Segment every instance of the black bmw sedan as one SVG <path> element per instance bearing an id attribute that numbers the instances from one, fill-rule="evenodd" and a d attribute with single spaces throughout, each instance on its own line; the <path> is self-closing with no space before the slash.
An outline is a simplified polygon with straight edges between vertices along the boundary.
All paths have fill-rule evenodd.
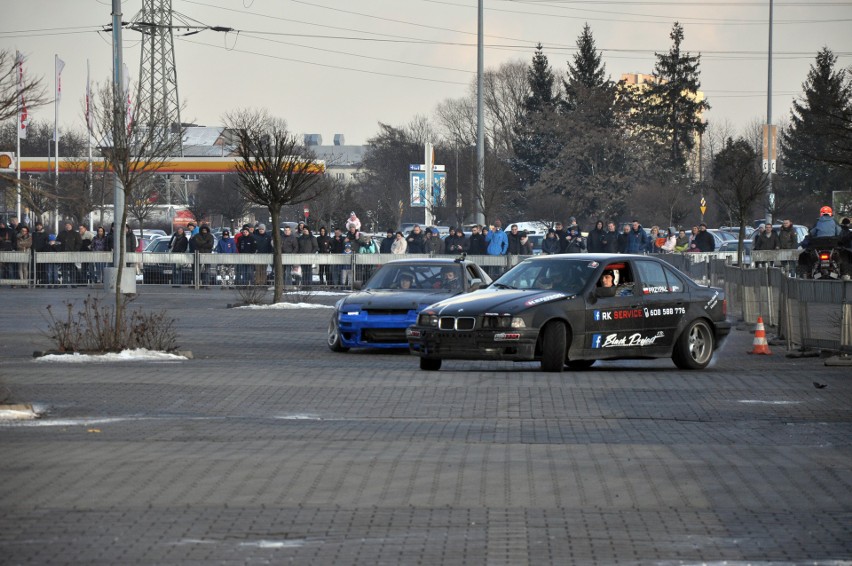
<path id="1" fill-rule="evenodd" d="M 568 254 L 529 258 L 506 273 L 485 289 L 440 301 L 421 311 L 415 324 L 406 331 L 411 352 L 419 356 L 421 370 L 439 370 L 443 359 L 541 361 L 542 371 L 561 372 L 564 368 L 587 369 L 598 360 L 671 357 L 679 368 L 700 369 L 706 367 L 732 327 L 726 320 L 726 302 L 723 290 L 699 285 L 674 267 L 652 256 L 596 254 Z"/>

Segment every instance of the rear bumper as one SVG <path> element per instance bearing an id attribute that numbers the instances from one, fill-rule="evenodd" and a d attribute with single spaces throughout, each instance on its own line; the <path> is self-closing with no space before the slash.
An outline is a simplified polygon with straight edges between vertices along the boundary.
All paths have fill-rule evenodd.
<path id="1" fill-rule="evenodd" d="M 731 332 L 732 324 L 726 320 L 724 321 L 716 322 L 714 323 L 715 333 L 715 340 L 717 345 L 721 346 L 724 342 L 727 337 Z"/>

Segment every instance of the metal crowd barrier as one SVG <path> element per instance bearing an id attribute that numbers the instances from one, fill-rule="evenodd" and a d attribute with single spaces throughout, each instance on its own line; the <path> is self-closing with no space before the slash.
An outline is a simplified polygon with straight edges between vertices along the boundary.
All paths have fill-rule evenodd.
<path id="1" fill-rule="evenodd" d="M 805 348 L 822 348 L 852 353 L 852 282 L 808 280 L 788 276 L 789 263 L 798 255 L 798 250 L 754 251 L 755 266 L 759 262 L 764 267 L 742 267 L 730 265 L 734 252 L 655 254 L 658 258 L 675 266 L 698 282 L 724 288 L 727 295 L 729 316 L 753 325 L 759 316 L 786 340 L 788 349 Z M 267 285 L 272 283 L 273 254 L 213 254 L 139 253 L 126 253 L 127 268 L 134 270 L 140 285 L 215 286 Z M 103 285 L 103 268 L 112 264 L 112 252 L 0 252 L 0 285 L 44 286 Z M 433 257 L 428 254 L 282 254 L 281 259 L 286 276 L 285 286 L 305 285 L 309 270 L 312 280 L 309 284 L 349 289 L 367 280 L 377 268 L 393 260 Z M 498 277 L 528 256 L 487 256 L 466 256 L 485 269 L 493 279 Z M 768 267 L 772 263 L 781 267 Z"/>
<path id="2" fill-rule="evenodd" d="M 721 262 L 725 264 L 736 258 L 736 252 L 701 252 L 693 253 L 688 253 L 654 254 L 652 255 L 672 265 L 691 277 L 694 280 L 705 284 L 711 282 L 713 278 L 713 273 L 712 268 L 715 262 Z"/>
<path id="3" fill-rule="evenodd" d="M 126 252 L 125 256 L 126 268 L 135 270 L 138 286 L 163 285 L 200 287 L 205 286 L 234 286 L 271 284 L 273 275 L 273 254 L 211 254 Z M 43 286 L 95 286 L 103 284 L 103 269 L 112 265 L 112 252 L 0 252 L 0 285 Z M 352 289 L 356 283 L 363 283 L 381 266 L 392 260 L 434 257 L 430 254 L 282 254 L 281 259 L 285 277 L 285 286 L 305 285 L 309 284 Z M 486 256 L 466 256 L 484 268 L 495 279 L 528 256 Z M 435 257 L 455 258 L 455 255 L 436 255 Z M 311 280 L 307 281 L 309 271 Z"/>

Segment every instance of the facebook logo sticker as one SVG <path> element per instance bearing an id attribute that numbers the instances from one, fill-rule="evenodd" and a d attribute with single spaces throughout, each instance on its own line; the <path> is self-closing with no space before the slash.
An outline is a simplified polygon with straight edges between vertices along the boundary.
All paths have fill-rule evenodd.
<path id="1" fill-rule="evenodd" d="M 602 334 L 593 334 L 592 339 L 592 347 L 595 348 L 601 348 Z"/>
<path id="2" fill-rule="evenodd" d="M 599 310 L 594 310 L 594 320 L 596 321 L 600 321 L 601 319 L 601 315 Z"/>

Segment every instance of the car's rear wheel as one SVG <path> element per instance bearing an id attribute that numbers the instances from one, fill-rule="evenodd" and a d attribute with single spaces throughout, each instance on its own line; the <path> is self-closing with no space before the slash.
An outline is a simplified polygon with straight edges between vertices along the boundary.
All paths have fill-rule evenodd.
<path id="1" fill-rule="evenodd" d="M 442 363 L 442 359 L 420 357 L 420 369 L 426 371 L 436 371 L 440 370 Z"/>
<path id="2" fill-rule="evenodd" d="M 596 360 L 570 360 L 567 364 L 570 369 L 580 371 L 588 369 L 592 367 L 596 362 Z"/>
<path id="3" fill-rule="evenodd" d="M 560 322 L 551 322 L 545 326 L 542 332 L 542 344 L 541 367 L 542 371 L 549 372 L 562 372 L 566 362 L 566 358 L 567 332 L 564 324 Z"/>
<path id="4" fill-rule="evenodd" d="M 714 335 L 712 329 L 706 320 L 696 320 L 690 324 L 678 339 L 674 348 L 672 358 L 675 364 L 682 369 L 702 369 L 707 366 L 712 358 L 714 350 Z"/>
<path id="5" fill-rule="evenodd" d="M 349 348 L 342 345 L 341 338 L 335 314 L 329 323 L 327 341 L 328 347 L 335 352 L 345 352 L 349 350 Z"/>

